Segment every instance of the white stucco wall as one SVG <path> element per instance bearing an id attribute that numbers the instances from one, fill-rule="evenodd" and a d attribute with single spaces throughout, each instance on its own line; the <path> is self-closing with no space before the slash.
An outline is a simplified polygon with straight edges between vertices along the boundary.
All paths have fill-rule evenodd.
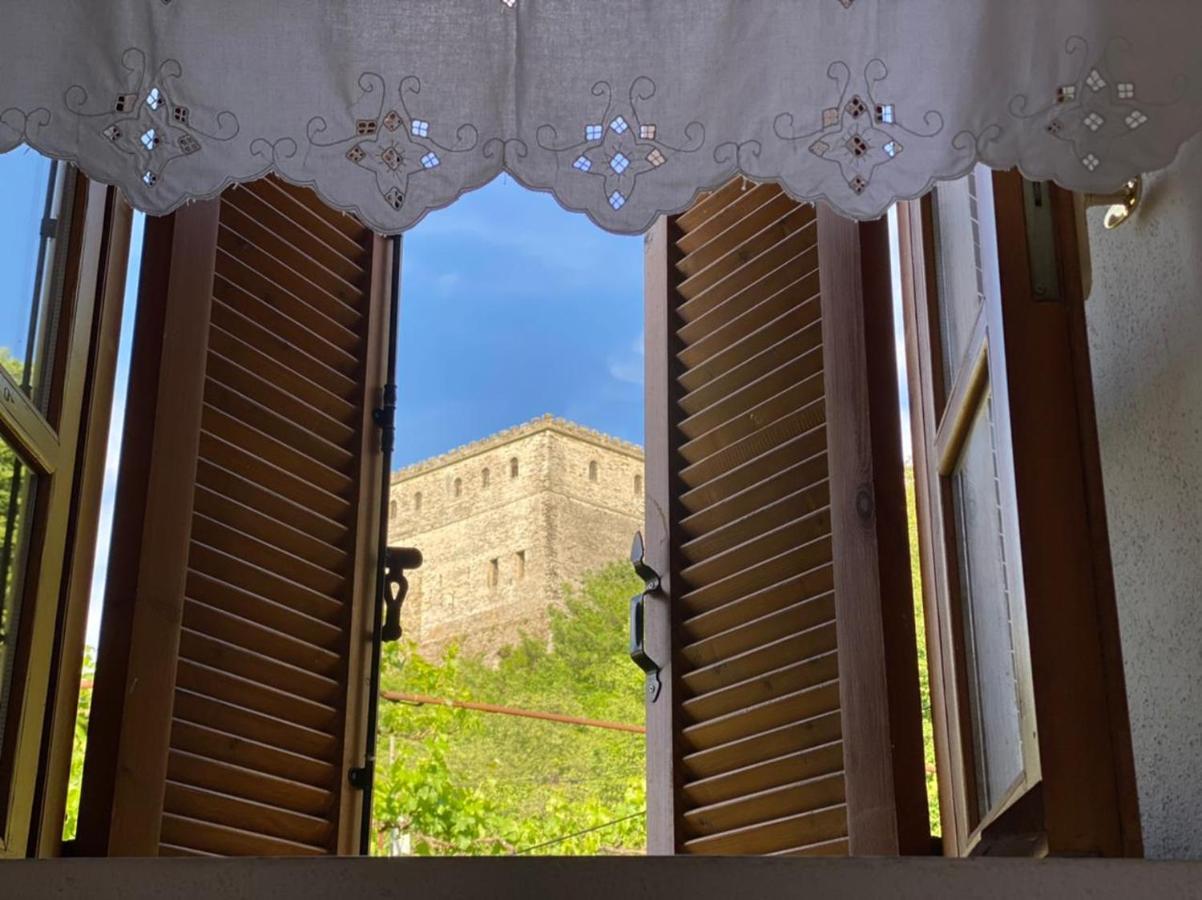
<path id="1" fill-rule="evenodd" d="M 1156 858 L 1202 858 L 1202 141 L 1193 141 L 1169 170 L 1147 178 L 1145 205 L 1136 218 L 1114 233 L 1102 230 L 1100 211 L 1089 215 L 1094 288 L 1087 309 L 1106 497 L 1146 853 Z"/>

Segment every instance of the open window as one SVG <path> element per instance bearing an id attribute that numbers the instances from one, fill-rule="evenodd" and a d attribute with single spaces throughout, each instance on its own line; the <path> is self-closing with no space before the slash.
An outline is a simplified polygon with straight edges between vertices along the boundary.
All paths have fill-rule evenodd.
<path id="1" fill-rule="evenodd" d="M 960 181 L 939 185 L 929 198 L 902 207 L 900 234 L 921 551 L 946 853 L 954 856 L 976 853 L 1139 855 L 1130 746 L 1098 465 L 1073 196 L 1050 185 L 979 168 Z"/>
<path id="2" fill-rule="evenodd" d="M 113 346 L 119 321 L 131 213 L 112 190 L 83 178 L 73 167 L 29 154 L 3 156 L 1 170 L 12 237 L 0 257 L 8 306 L 0 360 L 0 689 L 0 856 L 22 856 L 54 848 L 61 830 L 66 784 L 59 776 L 70 757 L 95 530 L 89 524 L 99 499 L 101 474 L 95 449 L 104 450 L 114 363 Z"/>

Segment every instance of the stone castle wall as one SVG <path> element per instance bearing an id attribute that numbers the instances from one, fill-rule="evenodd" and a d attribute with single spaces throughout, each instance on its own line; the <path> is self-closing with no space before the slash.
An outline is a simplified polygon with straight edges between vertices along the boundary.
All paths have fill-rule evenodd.
<path id="1" fill-rule="evenodd" d="M 632 536 L 643 522 L 643 455 L 638 447 L 561 420 L 546 417 L 394 473 L 390 506 L 389 543 L 419 548 L 425 557 L 422 568 L 410 576 L 410 590 L 402 611 L 402 628 L 428 658 L 436 658 L 454 640 L 467 652 L 493 658 L 501 647 L 516 642 L 524 632 L 539 639 L 548 636 L 548 606 L 561 602 L 564 584 L 577 583 L 583 574 L 628 556 Z"/>

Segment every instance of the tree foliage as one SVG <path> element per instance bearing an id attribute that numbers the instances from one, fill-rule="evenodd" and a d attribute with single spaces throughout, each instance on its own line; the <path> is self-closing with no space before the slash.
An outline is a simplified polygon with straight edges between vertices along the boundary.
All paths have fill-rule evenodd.
<path id="1" fill-rule="evenodd" d="M 404 851 L 422 855 L 481 855 L 526 852 L 572 855 L 642 852 L 645 845 L 644 738 L 638 734 L 432 705 L 382 703 L 375 792 L 376 852 Z M 438 663 L 425 661 L 410 643 L 387 647 L 382 673 L 383 690 L 641 725 L 644 719 L 642 674 L 630 661 L 625 648 L 628 599 L 642 587 L 626 564 L 615 564 L 586 578 L 580 588 L 567 590 L 563 607 L 549 609 L 551 642 L 520 635 L 494 667 L 450 649 Z"/>

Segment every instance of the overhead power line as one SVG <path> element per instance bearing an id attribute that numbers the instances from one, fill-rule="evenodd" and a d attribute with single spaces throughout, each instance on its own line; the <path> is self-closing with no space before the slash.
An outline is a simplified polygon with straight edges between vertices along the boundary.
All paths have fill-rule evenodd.
<path id="1" fill-rule="evenodd" d="M 645 726 L 585 718 L 547 712 L 528 710 L 499 705 L 441 698 L 425 695 L 404 693 L 391 691 L 380 691 L 380 697 L 386 701 L 419 705 L 433 705 L 470 710 L 487 713 L 534 719 L 559 723 L 639 734 L 645 734 Z"/>
<path id="2" fill-rule="evenodd" d="M 643 810 L 587 829 L 585 829 L 525 848 L 513 851 L 512 855 L 520 855 L 550 846 L 621 823 L 645 815 L 647 809 Z"/>

